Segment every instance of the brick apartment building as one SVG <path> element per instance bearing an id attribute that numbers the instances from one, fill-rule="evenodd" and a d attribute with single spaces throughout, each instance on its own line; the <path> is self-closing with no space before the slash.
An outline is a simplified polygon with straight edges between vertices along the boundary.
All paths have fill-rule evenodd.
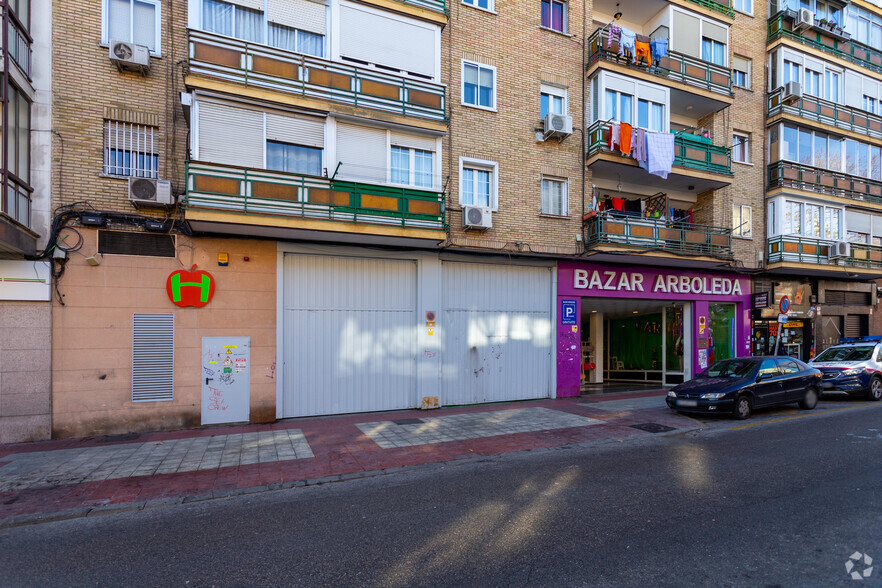
<path id="1" fill-rule="evenodd" d="M 682 382 L 716 359 L 749 353 L 767 343 L 770 325 L 749 294 L 771 288 L 773 302 L 809 283 L 794 311 L 805 337 L 840 307 L 844 329 L 875 306 L 876 254 L 873 191 L 878 93 L 872 95 L 873 42 L 836 39 L 776 8 L 741 0 L 732 6 L 709 0 L 587 1 L 304 0 L 110 0 L 100 3 L 52 3 L 51 189 L 53 214 L 41 230 L 53 269 L 51 392 L 44 390 L 46 426 L 56 438 L 318 415 L 577 395 L 604 381 Z M 813 85 L 797 100 L 783 60 L 796 52 L 840 68 L 841 97 L 854 90 L 846 70 L 862 71 L 862 102 L 829 101 L 845 118 L 806 107 Z M 809 178 L 798 148 L 802 127 L 842 136 L 843 157 L 831 181 Z M 792 219 L 796 201 L 806 208 L 823 201 L 822 219 L 838 218 L 839 230 L 816 234 Z M 882 10 L 856 0 L 831 17 L 857 31 Z M 789 150 L 789 124 L 798 126 L 796 160 Z M 844 163 L 854 150 L 858 174 Z M 49 437 L 47 428 L 18 438 Z"/>

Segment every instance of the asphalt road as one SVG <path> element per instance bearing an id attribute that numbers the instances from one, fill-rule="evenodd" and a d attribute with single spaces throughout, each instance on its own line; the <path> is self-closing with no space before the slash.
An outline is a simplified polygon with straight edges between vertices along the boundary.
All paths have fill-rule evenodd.
<path id="1" fill-rule="evenodd" d="M 507 455 L 497 458 L 426 467 L 393 475 L 196 503 L 0 530 L 0 586 L 240 586 L 245 585 L 372 586 L 882 586 L 882 403 L 843 403 L 838 409 L 709 430 Z M 855 583 L 846 572 L 846 560 L 857 551 L 876 559 L 870 578 Z M 864 571 L 863 559 L 852 570 Z"/>

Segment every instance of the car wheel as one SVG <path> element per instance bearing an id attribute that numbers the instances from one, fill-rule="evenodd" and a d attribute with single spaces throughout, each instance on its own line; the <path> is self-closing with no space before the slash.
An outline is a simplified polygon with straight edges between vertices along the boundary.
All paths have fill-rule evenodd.
<path id="1" fill-rule="evenodd" d="M 874 401 L 879 401 L 882 397 L 882 379 L 877 377 L 873 377 L 870 383 L 869 390 L 867 394 L 867 399 Z"/>
<path id="2" fill-rule="evenodd" d="M 739 420 L 743 420 L 750 417 L 752 409 L 750 398 L 746 396 L 739 396 L 735 402 L 734 417 Z"/>
<path id="3" fill-rule="evenodd" d="M 817 389 L 813 387 L 809 387 L 806 391 L 803 400 L 799 401 L 798 405 L 801 409 L 810 410 L 814 409 L 818 402 L 819 395 Z"/>

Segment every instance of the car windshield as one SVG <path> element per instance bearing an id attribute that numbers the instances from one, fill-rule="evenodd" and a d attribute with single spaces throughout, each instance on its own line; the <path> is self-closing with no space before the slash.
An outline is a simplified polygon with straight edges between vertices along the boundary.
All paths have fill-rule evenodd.
<path id="1" fill-rule="evenodd" d="M 756 367 L 758 362 L 755 360 L 746 360 L 735 359 L 716 362 L 702 374 L 706 377 L 717 378 L 719 377 L 726 378 L 741 378 L 748 377 Z"/>
<path id="2" fill-rule="evenodd" d="M 814 361 L 818 362 L 841 361 L 866 361 L 871 357 L 875 346 L 871 345 L 869 346 L 861 346 L 837 347 L 829 348 L 816 357 Z"/>

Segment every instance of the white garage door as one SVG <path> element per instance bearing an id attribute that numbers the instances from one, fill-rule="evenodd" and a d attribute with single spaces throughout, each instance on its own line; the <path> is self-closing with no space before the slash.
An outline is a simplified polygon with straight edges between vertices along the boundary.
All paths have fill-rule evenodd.
<path id="1" fill-rule="evenodd" d="M 284 259 L 283 378 L 283 417 L 289 417 L 410 408 L 416 405 L 415 367 L 416 345 L 416 262 L 410 261 L 312 255 L 286 254 Z"/>
<path id="2" fill-rule="evenodd" d="M 552 324 L 551 320 L 552 278 L 551 268 L 545 268 L 445 262 L 443 266 L 444 346 L 443 387 L 442 404 L 447 405 L 468 404 L 547 397 L 551 397 Z"/>

